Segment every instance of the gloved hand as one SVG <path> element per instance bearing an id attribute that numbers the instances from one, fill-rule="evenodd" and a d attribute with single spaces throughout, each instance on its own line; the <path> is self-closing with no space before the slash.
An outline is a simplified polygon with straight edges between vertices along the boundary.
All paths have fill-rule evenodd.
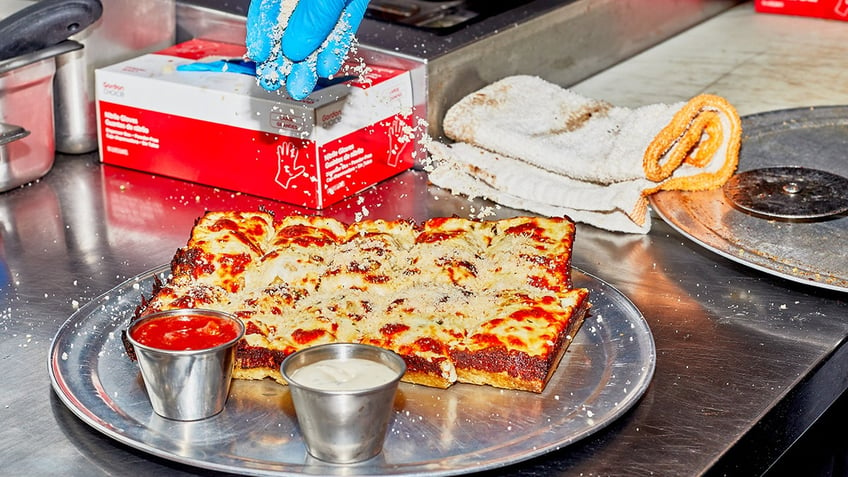
<path id="1" fill-rule="evenodd" d="M 247 56 L 257 64 L 257 76 L 262 87 L 270 91 L 278 90 L 284 83 L 290 96 L 298 100 L 306 98 L 314 89 L 319 77 L 327 78 L 336 74 L 342 65 L 350 47 L 355 33 L 364 17 L 369 0 L 251 0 L 247 16 L 247 33 L 246 38 Z M 286 12 L 293 4 L 295 9 L 287 16 Z"/>

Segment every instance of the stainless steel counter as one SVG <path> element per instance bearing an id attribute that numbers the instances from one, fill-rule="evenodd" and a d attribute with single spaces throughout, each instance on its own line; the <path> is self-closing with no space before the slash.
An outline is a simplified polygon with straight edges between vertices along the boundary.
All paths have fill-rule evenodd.
<path id="1" fill-rule="evenodd" d="M 625 236 L 579 226 L 575 254 L 575 265 L 611 283 L 634 301 L 651 327 L 657 348 L 657 371 L 645 395 L 630 412 L 597 434 L 558 451 L 490 474 L 527 476 L 580 475 L 755 475 L 768 467 L 848 386 L 848 297 L 763 274 L 708 252 L 657 220 L 648 236 Z M 61 325 L 76 309 L 132 276 L 167 262 L 186 239 L 194 219 L 206 209 L 264 206 L 285 214 L 296 210 L 278 203 L 98 164 L 95 156 L 59 156 L 53 171 L 36 183 L 0 195 L 0 458 L 0 475 L 211 475 L 206 471 L 164 461 L 119 444 L 95 431 L 69 411 L 51 389 L 46 363 L 51 340 Z M 707 90 L 727 97 L 744 114 L 796 106 L 848 103 L 848 91 L 842 59 L 848 30 L 843 23 L 753 14 L 749 3 L 575 86 L 580 93 L 626 106 L 681 99 Z M 362 216 L 387 218 L 477 214 L 481 208 L 428 187 L 422 174 L 410 172 L 368 192 L 325 212 L 348 222 Z M 516 212 L 498 208 L 500 217 Z"/>
<path id="2" fill-rule="evenodd" d="M 839 346 L 848 334 L 848 307 L 844 295 L 773 278 L 705 251 L 658 221 L 648 236 L 627 236 L 579 226 L 574 265 L 613 284 L 640 308 L 653 332 L 658 351 L 655 379 L 639 403 L 618 421 L 577 444 L 490 474 L 539 475 L 682 475 L 732 471 L 748 474 L 765 469 L 848 385 L 848 352 Z M 210 473 L 154 458 L 106 438 L 86 425 L 62 404 L 50 387 L 46 360 L 52 337 L 74 310 L 132 276 L 169 261 L 176 248 L 184 244 L 195 218 L 207 209 L 264 207 L 281 213 L 302 212 L 284 204 L 103 165 L 93 156 L 59 156 L 53 171 L 37 183 L 0 195 L 0 222 L 2 226 L 0 314 L 0 420 L 0 461 L 5 475 L 206 475 Z M 425 175 L 411 171 L 363 193 L 364 203 L 355 198 L 324 212 L 342 219 L 411 217 L 418 220 L 445 214 L 477 215 L 479 208 L 427 185 Z M 497 208 L 497 216 L 510 216 L 516 212 Z"/>

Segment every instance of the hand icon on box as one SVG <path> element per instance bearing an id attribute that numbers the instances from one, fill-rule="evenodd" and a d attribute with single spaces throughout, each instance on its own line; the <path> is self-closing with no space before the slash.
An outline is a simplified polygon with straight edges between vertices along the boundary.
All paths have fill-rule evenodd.
<path id="1" fill-rule="evenodd" d="M 291 141 L 277 146 L 277 173 L 274 181 L 284 189 L 289 189 L 292 182 L 297 178 L 305 174 L 306 169 L 303 165 L 298 165 L 299 150 Z"/>
<path id="2" fill-rule="evenodd" d="M 406 124 L 401 117 L 396 115 L 392 120 L 392 122 L 387 131 L 388 139 L 387 164 L 392 167 L 397 167 L 400 157 L 405 149 L 411 141 L 411 134 Z"/>
<path id="3" fill-rule="evenodd" d="M 834 12 L 838 15 L 843 17 L 848 16 L 848 0 L 839 0 L 836 4 L 834 8 Z"/>

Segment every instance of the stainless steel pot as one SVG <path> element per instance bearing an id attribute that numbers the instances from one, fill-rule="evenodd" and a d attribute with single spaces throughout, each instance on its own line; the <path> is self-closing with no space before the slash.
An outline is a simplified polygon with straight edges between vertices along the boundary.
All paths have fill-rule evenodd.
<path id="1" fill-rule="evenodd" d="M 52 168 L 55 153 L 53 81 L 56 70 L 55 57 L 83 48 L 80 43 L 68 40 L 70 36 L 84 30 L 98 19 L 102 12 L 101 0 L 41 0 L 33 3 L 24 3 L 22 7 L 16 2 L 8 2 L 3 8 L 16 7 L 10 15 L 5 11 L 0 19 L 0 126 L 0 191 L 6 191 L 42 177 Z"/>
<path id="2" fill-rule="evenodd" d="M 12 189 L 42 177 L 52 168 L 55 155 L 53 85 L 55 71 L 54 57 L 83 48 L 81 44 L 70 40 L 34 52 L 0 61 L 0 192 Z"/>

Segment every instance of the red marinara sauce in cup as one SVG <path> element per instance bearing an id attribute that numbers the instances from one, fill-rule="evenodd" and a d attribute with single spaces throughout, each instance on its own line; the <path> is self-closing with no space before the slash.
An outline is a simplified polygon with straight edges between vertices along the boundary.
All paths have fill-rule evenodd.
<path id="1" fill-rule="evenodd" d="M 190 421 L 208 418 L 222 411 L 227 400 L 234 367 L 237 347 L 246 330 L 242 321 L 235 316 L 221 311 L 197 309 L 174 309 L 150 313 L 132 322 L 127 332 L 127 337 L 134 350 L 148 396 L 154 411 L 162 417 L 184 421 Z"/>
<path id="2" fill-rule="evenodd" d="M 140 323 L 131 330 L 132 337 L 136 342 L 152 348 L 174 351 L 200 350 L 213 348 L 231 342 L 239 336 L 241 331 L 237 323 L 232 320 L 215 314 L 192 311 L 184 313 L 168 314 L 151 318 Z"/>

